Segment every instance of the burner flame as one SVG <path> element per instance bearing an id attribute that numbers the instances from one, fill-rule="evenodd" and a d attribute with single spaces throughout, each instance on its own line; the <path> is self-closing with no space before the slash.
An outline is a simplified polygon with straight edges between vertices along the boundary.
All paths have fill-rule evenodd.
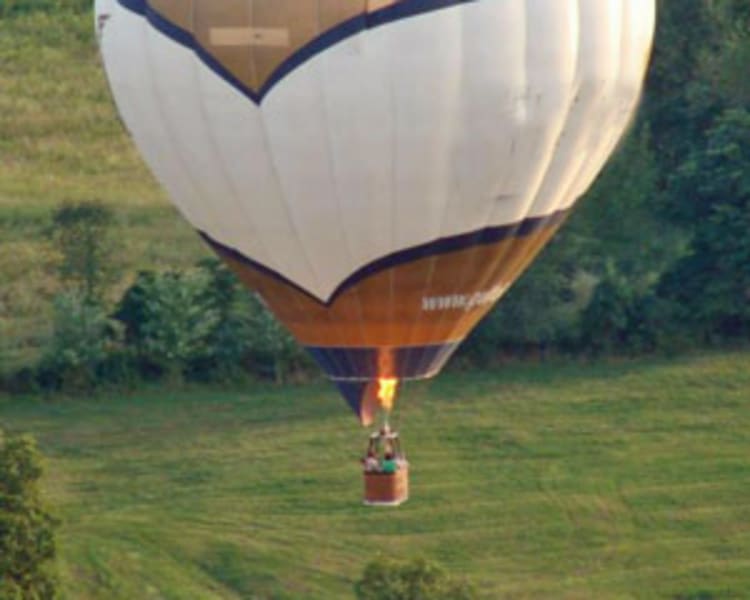
<path id="1" fill-rule="evenodd" d="M 380 378 L 378 381 L 379 385 L 377 397 L 380 402 L 380 405 L 382 409 L 388 412 L 392 410 L 398 386 L 398 379 L 392 378 Z"/>

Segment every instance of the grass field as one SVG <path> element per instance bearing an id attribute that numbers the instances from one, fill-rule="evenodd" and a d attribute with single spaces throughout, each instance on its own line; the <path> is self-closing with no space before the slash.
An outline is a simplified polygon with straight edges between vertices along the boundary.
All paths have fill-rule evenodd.
<path id="1" fill-rule="evenodd" d="M 455 374 L 406 389 L 400 420 L 413 468 L 413 498 L 400 509 L 370 510 L 360 506 L 357 459 L 366 437 L 327 384 L 290 388 L 260 387 L 243 391 L 190 390 L 136 394 L 130 397 L 44 401 L 33 399 L 0 402 L 0 421 L 10 429 L 35 433 L 49 459 L 45 487 L 64 521 L 60 539 L 62 574 L 68 599 L 351 599 L 353 582 L 366 562 L 379 553 L 432 558 L 475 581 L 488 599 L 584 598 L 589 599 L 652 598 L 706 600 L 750 597 L 750 353 L 727 353 L 689 358 L 590 365 L 509 366 L 495 372 Z"/>

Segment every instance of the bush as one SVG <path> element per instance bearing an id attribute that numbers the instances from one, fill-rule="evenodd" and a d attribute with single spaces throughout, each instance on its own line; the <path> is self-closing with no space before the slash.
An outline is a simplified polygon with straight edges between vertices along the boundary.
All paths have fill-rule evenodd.
<path id="1" fill-rule="evenodd" d="M 407 561 L 381 558 L 370 563 L 365 567 L 362 577 L 355 585 L 355 592 L 358 600 L 473 600 L 477 597 L 474 589 L 467 583 L 450 576 L 439 566 L 423 559 Z"/>
<path id="2" fill-rule="evenodd" d="M 204 380 L 219 377 L 236 377 L 243 371 L 280 382 L 285 381 L 292 372 L 306 368 L 311 362 L 286 330 L 279 324 L 256 296 L 248 293 L 241 287 L 233 274 L 216 261 L 204 261 L 197 270 L 186 273 L 171 272 L 167 273 L 142 272 L 120 302 L 115 315 L 125 328 L 125 340 L 139 358 L 139 365 L 143 375 L 181 377 Z"/>
<path id="3" fill-rule="evenodd" d="M 134 284 L 126 291 L 113 317 L 124 325 L 126 343 L 133 348 L 139 359 L 142 370 L 147 374 L 166 375 L 170 378 L 178 381 L 182 379 L 191 360 L 207 354 L 208 340 L 219 319 L 218 311 L 206 302 L 206 292 L 208 280 L 204 272 L 192 271 L 187 273 L 171 272 L 160 273 L 150 272 L 140 272 Z"/>
<path id="4" fill-rule="evenodd" d="M 636 298 L 633 290 L 624 276 L 615 269 L 614 265 L 609 264 L 604 275 L 596 287 L 590 302 L 581 315 L 581 335 L 583 346 L 595 353 L 616 351 L 627 347 L 631 323 L 633 319 L 633 310 Z"/>
<path id="5" fill-rule="evenodd" d="M 2 380 L 0 380 L 0 390 L 12 394 L 29 394 L 39 392 L 39 383 L 37 375 L 37 369 L 31 366 L 27 366 L 2 376 Z"/>
<path id="6" fill-rule="evenodd" d="M 56 598 L 56 581 L 51 572 L 51 565 L 56 555 L 55 538 L 54 534 L 57 522 L 47 511 L 40 497 L 38 482 L 42 475 L 41 459 L 34 441 L 27 437 L 6 437 L 0 430 L 0 600 L 50 600 Z"/>
<path id="7" fill-rule="evenodd" d="M 39 368 L 38 381 L 43 389 L 89 389 L 98 383 L 100 367 L 109 361 L 112 354 L 118 350 L 119 330 L 117 325 L 98 304 L 88 302 L 77 293 L 70 292 L 56 296 L 54 303 L 54 329 L 51 341 L 43 356 Z"/>
<path id="8" fill-rule="evenodd" d="M 630 309 L 627 337 L 628 348 L 635 352 L 649 352 L 658 351 L 672 354 L 685 351 L 695 347 L 695 336 L 691 334 L 678 317 L 680 309 L 667 299 L 660 297 L 656 290 L 650 290 L 636 299 Z"/>
<path id="9" fill-rule="evenodd" d="M 248 294 L 242 287 L 234 274 L 215 258 L 201 261 L 200 266 L 206 278 L 205 288 L 200 295 L 200 301 L 215 317 L 211 328 L 208 332 L 202 350 L 190 362 L 189 377 L 205 380 L 218 378 L 237 377 L 241 372 L 251 347 L 250 341 L 252 336 L 250 315 L 251 311 Z"/>

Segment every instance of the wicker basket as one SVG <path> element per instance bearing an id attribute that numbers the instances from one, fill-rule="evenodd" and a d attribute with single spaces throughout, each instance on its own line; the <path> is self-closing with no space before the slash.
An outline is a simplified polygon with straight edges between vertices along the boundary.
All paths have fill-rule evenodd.
<path id="1" fill-rule="evenodd" d="M 407 500 L 409 495 L 408 474 L 408 466 L 403 465 L 394 473 L 390 474 L 375 472 L 364 472 L 364 504 L 374 506 L 398 506 Z"/>

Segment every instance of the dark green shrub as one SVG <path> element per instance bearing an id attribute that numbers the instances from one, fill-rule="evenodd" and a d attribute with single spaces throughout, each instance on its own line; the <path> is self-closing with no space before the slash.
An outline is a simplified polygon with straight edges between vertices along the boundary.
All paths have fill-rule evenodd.
<path id="1" fill-rule="evenodd" d="M 590 351 L 595 353 L 621 351 L 627 347 L 631 317 L 636 297 L 626 278 L 610 264 L 595 289 L 591 300 L 581 316 L 581 333 L 582 345 Z"/>
<path id="2" fill-rule="evenodd" d="M 33 366 L 29 366 L 3 374 L 0 380 L 0 391 L 6 392 L 12 394 L 30 394 L 39 391 L 39 387 L 37 377 L 37 371 Z"/>
<path id="3" fill-rule="evenodd" d="M 209 281 L 205 273 L 199 270 L 184 273 L 172 272 L 159 273 L 151 272 L 140 272 L 135 282 L 126 292 L 113 316 L 124 325 L 126 343 L 133 349 L 145 374 L 165 375 L 174 380 L 182 380 L 191 361 L 208 353 L 209 338 L 219 319 L 218 311 L 206 301 L 206 291 Z"/>
<path id="4" fill-rule="evenodd" d="M 57 597 L 56 582 L 51 569 L 56 554 L 55 537 L 56 520 L 51 516 L 41 499 L 37 483 L 42 475 L 41 459 L 35 443 L 30 437 L 7 437 L 0 430 L 0 600 L 50 600 Z"/>
<path id="5" fill-rule="evenodd" d="M 252 306 L 249 292 L 244 289 L 234 274 L 216 259 L 206 259 L 199 264 L 206 276 L 206 286 L 199 299 L 215 317 L 212 328 L 208 331 L 203 351 L 191 360 L 189 371 L 190 377 L 205 380 L 220 378 L 235 377 L 241 374 L 250 351 L 252 334 L 251 318 Z"/>
<path id="6" fill-rule="evenodd" d="M 58 295 L 54 302 L 54 328 L 52 338 L 42 357 L 37 378 L 40 386 L 44 389 L 88 389 L 94 387 L 99 380 L 99 371 L 119 345 L 119 327 L 98 304 L 89 302 L 76 293 L 71 292 Z"/>
<path id="7" fill-rule="evenodd" d="M 371 562 L 365 567 L 362 577 L 355 585 L 355 593 L 358 600 L 473 600 L 477 598 L 475 590 L 466 582 L 449 575 L 445 570 L 436 564 L 423 559 L 404 561 L 386 558 L 380 558 Z"/>
<path id="8" fill-rule="evenodd" d="M 233 274 L 216 261 L 204 261 L 199 269 L 186 273 L 166 273 L 142 272 L 123 297 L 114 315 L 124 326 L 126 343 L 138 358 L 141 374 L 146 377 L 170 376 L 204 380 L 233 378 L 245 373 L 281 382 L 287 380 L 291 374 L 308 369 L 311 361 L 290 335 L 273 317 L 258 298 L 241 287 Z"/>
<path id="9" fill-rule="evenodd" d="M 646 294 L 635 299 L 629 311 L 626 341 L 628 349 L 634 352 L 664 352 L 670 354 L 688 350 L 696 346 L 695 337 L 680 321 L 680 310 L 678 306 L 666 299 L 659 296 L 656 290 L 649 290 Z"/>
<path id="10" fill-rule="evenodd" d="M 207 276 L 206 287 L 200 301 L 215 317 L 212 328 L 208 333 L 201 353 L 191 361 L 189 372 L 191 377 L 205 379 L 236 377 L 243 372 L 264 378 L 270 378 L 279 383 L 288 380 L 292 374 L 304 372 L 312 368 L 312 362 L 289 333 L 271 314 L 256 294 L 252 293 L 242 286 L 236 276 L 219 261 L 211 259 L 202 261 L 201 268 Z"/>

